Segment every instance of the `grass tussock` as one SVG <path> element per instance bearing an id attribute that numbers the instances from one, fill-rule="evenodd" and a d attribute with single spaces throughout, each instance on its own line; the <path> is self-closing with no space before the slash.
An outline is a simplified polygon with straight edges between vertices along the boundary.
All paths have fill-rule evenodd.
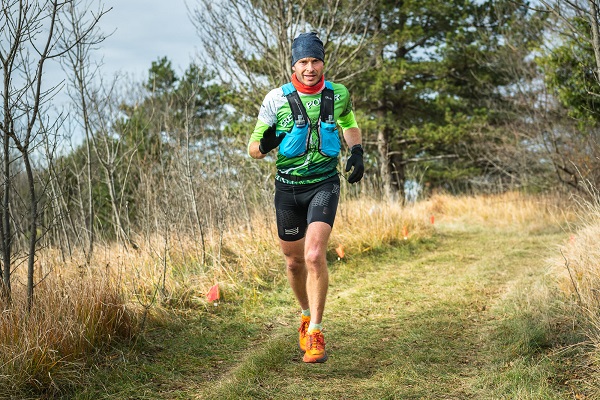
<path id="1" fill-rule="evenodd" d="M 463 224 L 483 226 L 492 228 L 496 227 L 504 229 L 513 227 L 525 232 L 537 232 L 553 225 L 560 226 L 573 219 L 574 208 L 564 199 L 555 195 L 528 195 L 517 192 L 508 192 L 503 194 L 493 195 L 463 196 L 435 195 L 420 207 L 426 207 L 433 216 L 439 217 L 447 223 Z"/>
<path id="2" fill-rule="evenodd" d="M 570 235 L 569 239 L 559 249 L 560 254 L 551 260 L 559 277 L 559 283 L 562 290 L 581 306 L 581 310 L 591 317 L 595 316 L 600 306 L 600 250 L 598 246 L 598 239 L 600 235 L 600 222 L 593 222 L 588 225 L 584 225 L 576 232 Z M 596 325 L 600 329 L 600 315 Z M 600 345 L 600 333 L 597 341 Z"/>
<path id="3" fill-rule="evenodd" d="M 560 244 L 554 256 L 549 258 L 553 274 L 563 295 L 565 308 L 578 323 L 591 346 L 591 357 L 581 361 L 589 371 L 589 375 L 585 380 L 585 386 L 592 386 L 596 394 L 600 383 L 599 373 L 600 366 L 600 315 L 598 311 L 600 307 L 600 249 L 598 245 L 600 234 L 600 192 L 589 185 L 586 198 L 574 198 L 573 203 L 577 205 L 577 220 L 573 225 L 573 229 L 564 243 Z"/>
<path id="4" fill-rule="evenodd" d="M 21 284 L 13 284 L 12 304 L 3 304 L 3 311 L 0 315 L 0 395 L 14 393 L 52 396 L 67 387 L 77 384 L 86 357 L 107 346 L 116 339 L 126 339 L 132 336 L 136 322 L 135 315 L 128 310 L 122 291 L 104 276 L 81 273 L 77 267 L 66 267 L 60 263 L 53 264 L 50 271 L 42 271 L 42 266 L 49 259 L 42 257 L 37 265 L 41 278 L 35 289 L 35 304 L 31 311 L 27 311 L 24 289 Z"/>

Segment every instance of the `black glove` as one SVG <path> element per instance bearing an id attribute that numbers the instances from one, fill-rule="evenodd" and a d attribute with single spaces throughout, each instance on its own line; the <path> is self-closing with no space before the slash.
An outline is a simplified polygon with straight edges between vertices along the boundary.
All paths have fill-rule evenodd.
<path id="1" fill-rule="evenodd" d="M 276 134 L 276 123 L 268 128 L 263 134 L 263 136 L 259 144 L 259 150 L 262 154 L 266 154 L 277 147 L 281 142 L 285 136 L 285 132 L 278 136 Z"/>
<path id="2" fill-rule="evenodd" d="M 362 145 L 358 144 L 351 147 L 351 156 L 347 161 L 345 171 L 348 173 L 353 166 L 354 168 L 348 179 L 348 182 L 352 184 L 357 182 L 361 180 L 363 176 L 364 172 L 363 155 L 363 150 Z"/>

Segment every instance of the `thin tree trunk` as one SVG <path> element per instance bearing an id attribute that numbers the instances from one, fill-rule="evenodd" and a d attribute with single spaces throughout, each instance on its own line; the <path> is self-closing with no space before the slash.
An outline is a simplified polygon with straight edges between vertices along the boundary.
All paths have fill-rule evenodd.
<path id="1" fill-rule="evenodd" d="M 113 214 L 114 228 L 117 240 L 123 242 L 121 243 L 127 244 L 127 236 L 124 231 L 119 210 L 117 203 L 117 198 L 115 187 L 114 170 L 106 168 L 106 183 L 109 190 L 110 201 Z"/>
<path id="2" fill-rule="evenodd" d="M 388 161 L 391 172 L 391 187 L 394 194 L 394 199 L 397 200 L 404 201 L 405 197 L 404 185 L 406 178 L 406 165 L 403 159 L 401 151 L 392 155 L 388 154 L 389 159 Z"/>
<path id="3" fill-rule="evenodd" d="M 10 211 L 9 207 L 10 199 L 10 149 L 9 142 L 10 138 L 6 132 L 4 134 L 4 174 L 2 212 L 2 228 L 1 232 L 2 236 L 2 258 L 3 262 L 2 285 L 2 294 L 10 303 L 11 299 L 11 278 L 10 280 L 12 238 L 11 237 Z"/>
<path id="4" fill-rule="evenodd" d="M 598 17 L 598 4 L 593 0 L 588 0 L 589 5 L 590 9 L 590 13 L 588 16 L 592 35 L 591 42 L 595 56 L 596 66 L 595 76 L 598 82 L 600 82 L 600 31 Z"/>
<path id="5" fill-rule="evenodd" d="M 189 129 L 186 127 L 185 170 L 186 179 L 188 188 L 188 195 L 192 203 L 192 207 L 194 215 L 196 225 L 199 231 L 202 251 L 201 260 L 202 265 L 205 265 L 206 261 L 206 254 L 204 233 L 203 226 L 200 219 L 199 210 L 196 197 L 196 193 L 192 174 L 190 157 L 190 140 Z"/>
<path id="6" fill-rule="evenodd" d="M 397 152 L 390 152 L 390 134 L 388 128 L 384 124 L 377 133 L 377 146 L 379 155 L 380 171 L 384 192 L 384 196 L 389 200 L 394 201 L 403 197 L 403 188 L 405 176 L 401 155 Z M 384 111 L 377 112 L 383 121 L 384 119 Z"/>
<path id="7" fill-rule="evenodd" d="M 37 211 L 38 202 L 35 189 L 35 182 L 28 151 L 23 153 L 23 154 L 23 160 L 25 165 L 28 182 L 30 201 L 29 243 L 28 258 L 27 281 L 27 308 L 30 312 L 33 306 L 34 286 L 35 261 L 37 238 Z"/>
<path id="8" fill-rule="evenodd" d="M 86 262 L 89 266 L 94 247 L 94 226 L 93 228 L 94 215 L 93 194 L 91 152 L 90 134 L 91 130 L 89 123 L 89 117 L 87 111 L 87 103 L 85 99 L 83 87 L 80 86 L 80 92 L 84 117 L 83 115 L 86 137 L 86 146 L 87 188 L 88 201 L 87 214 L 85 219 L 88 238 L 88 250 L 86 256 Z"/>
<path id="9" fill-rule="evenodd" d="M 53 166 L 49 166 L 49 174 L 51 175 L 50 182 L 50 189 L 52 193 L 52 202 L 54 203 L 54 207 L 57 211 L 58 215 L 56 217 L 60 226 L 60 230 L 62 233 L 63 239 L 67 246 L 68 253 L 70 258 L 72 256 L 72 252 L 70 235 L 68 234 L 65 219 L 68 212 L 67 208 L 62 206 L 63 196 L 62 191 L 57 186 L 58 176 Z M 62 239 L 60 244 L 61 252 L 64 253 L 63 246 L 63 242 Z M 57 229 L 57 236 L 60 237 L 59 229 Z M 64 261 L 64 254 L 63 259 Z"/>

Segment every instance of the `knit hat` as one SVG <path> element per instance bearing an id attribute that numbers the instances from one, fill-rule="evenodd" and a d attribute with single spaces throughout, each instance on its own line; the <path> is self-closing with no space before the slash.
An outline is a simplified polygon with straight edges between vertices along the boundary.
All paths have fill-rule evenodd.
<path id="1" fill-rule="evenodd" d="M 314 31 L 308 33 L 303 33 L 294 39 L 292 46 L 292 67 L 299 60 L 308 57 L 312 57 L 324 61 L 324 47 L 322 42 Z"/>

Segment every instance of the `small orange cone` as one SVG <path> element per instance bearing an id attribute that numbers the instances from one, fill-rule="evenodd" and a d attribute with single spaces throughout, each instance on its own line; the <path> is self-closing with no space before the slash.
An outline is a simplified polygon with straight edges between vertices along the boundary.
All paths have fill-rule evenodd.
<path id="1" fill-rule="evenodd" d="M 402 232 L 404 240 L 407 240 L 408 238 L 408 228 L 405 226 L 403 226 L 403 230 Z"/>
<path id="2" fill-rule="evenodd" d="M 219 300 L 220 297 L 219 288 L 218 284 L 216 284 L 210 288 L 206 296 L 208 301 L 215 301 Z"/>
<path id="3" fill-rule="evenodd" d="M 339 244 L 337 248 L 335 249 L 337 254 L 340 259 L 343 259 L 345 255 L 344 248 L 342 244 Z"/>

